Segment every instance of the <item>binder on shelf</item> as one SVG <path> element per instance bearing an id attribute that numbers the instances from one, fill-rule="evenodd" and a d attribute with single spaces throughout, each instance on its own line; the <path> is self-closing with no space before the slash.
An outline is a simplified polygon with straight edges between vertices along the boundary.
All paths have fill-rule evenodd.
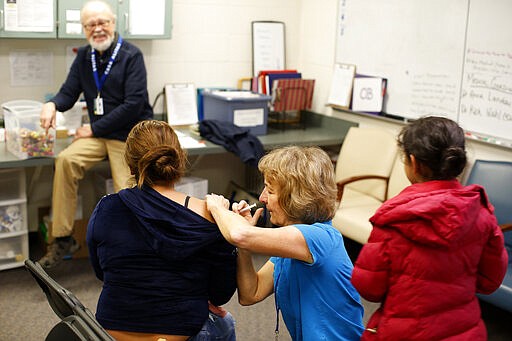
<path id="1" fill-rule="evenodd" d="M 284 70 L 263 70 L 259 72 L 258 77 L 257 84 L 258 82 L 258 90 L 257 92 L 269 95 L 272 93 L 267 90 L 269 89 L 268 82 L 268 77 L 266 77 L 270 74 L 293 74 L 297 73 L 297 70 L 293 69 L 288 69 Z"/>
<path id="2" fill-rule="evenodd" d="M 382 77 L 359 75 L 356 74 L 353 83 L 353 89 L 351 110 L 358 112 L 364 112 L 378 114 L 382 112 L 385 94 L 386 95 L 387 79 Z"/>
<path id="3" fill-rule="evenodd" d="M 273 105 L 273 111 L 277 112 L 292 111 L 298 111 L 311 108 L 312 104 L 313 94 L 315 79 L 280 79 L 275 82 Z"/>
<path id="4" fill-rule="evenodd" d="M 267 94 L 271 95 L 273 92 L 272 93 L 273 86 L 275 81 L 282 79 L 300 79 L 301 77 L 301 73 L 295 72 L 291 73 L 271 73 L 267 74 L 266 79 L 266 84 Z"/>
<path id="5" fill-rule="evenodd" d="M 333 75 L 330 92 L 327 104 L 345 109 L 349 108 L 352 99 L 353 81 L 355 76 L 356 66 L 352 64 L 336 63 L 334 67 Z"/>

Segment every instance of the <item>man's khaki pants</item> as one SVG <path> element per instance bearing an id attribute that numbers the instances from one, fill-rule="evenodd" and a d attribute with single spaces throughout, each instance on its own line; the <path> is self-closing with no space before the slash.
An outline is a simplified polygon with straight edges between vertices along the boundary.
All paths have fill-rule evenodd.
<path id="1" fill-rule="evenodd" d="M 85 172 L 107 157 L 109 162 L 113 179 L 114 190 L 117 191 L 128 186 L 128 181 L 130 177 L 130 171 L 124 159 L 124 155 L 125 143 L 121 141 L 98 138 L 81 138 L 75 141 L 59 154 L 55 161 L 55 168 L 53 185 L 52 204 L 52 237 L 59 237 L 70 236 L 73 231 L 74 218 L 77 204 L 78 188 L 79 180 L 83 179 Z"/>

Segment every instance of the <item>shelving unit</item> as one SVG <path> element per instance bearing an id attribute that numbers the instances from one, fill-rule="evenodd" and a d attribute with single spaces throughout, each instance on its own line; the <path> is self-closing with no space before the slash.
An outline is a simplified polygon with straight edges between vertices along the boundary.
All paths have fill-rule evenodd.
<path id="1" fill-rule="evenodd" d="M 0 270 L 24 266 L 24 260 L 28 258 L 29 253 L 27 215 L 26 181 L 24 168 L 0 169 Z"/>

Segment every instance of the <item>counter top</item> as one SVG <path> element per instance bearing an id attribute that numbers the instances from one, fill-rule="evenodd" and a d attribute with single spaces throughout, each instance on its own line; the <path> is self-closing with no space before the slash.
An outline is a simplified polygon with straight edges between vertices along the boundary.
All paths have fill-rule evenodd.
<path id="1" fill-rule="evenodd" d="M 358 124 L 340 119 L 311 112 L 304 112 L 302 116 L 304 120 L 303 128 L 295 126 L 285 126 L 281 129 L 276 127 L 269 127 L 266 135 L 258 136 L 264 147 L 267 150 L 281 146 L 293 144 L 298 145 L 305 145 L 328 146 L 341 144 L 349 128 Z M 50 165 L 54 164 L 54 157 L 39 157 L 24 159 L 20 159 L 7 150 L 6 143 L 0 141 L 0 168 L 5 168 L 28 167 Z M 206 147 L 198 148 L 188 148 L 187 153 L 191 156 L 197 155 L 226 153 L 227 151 L 221 146 L 205 140 L 196 133 L 193 133 L 185 127 L 177 127 L 176 129 L 192 137 L 197 140 L 204 141 Z M 56 139 L 54 149 L 54 155 L 56 155 L 72 142 L 72 138 L 65 138 L 63 139 Z"/>

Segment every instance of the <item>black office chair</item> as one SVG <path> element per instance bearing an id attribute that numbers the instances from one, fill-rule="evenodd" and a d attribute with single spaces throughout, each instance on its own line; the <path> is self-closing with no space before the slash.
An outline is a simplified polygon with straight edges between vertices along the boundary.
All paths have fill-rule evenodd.
<path id="1" fill-rule="evenodd" d="M 27 259 L 25 262 L 25 267 L 35 279 L 47 297 L 49 303 L 53 310 L 62 320 L 51 329 L 45 340 L 48 341 L 59 341 L 63 340 L 70 341 L 115 341 L 97 321 L 91 311 L 82 304 L 75 295 L 63 287 L 50 277 L 39 264 Z"/>

